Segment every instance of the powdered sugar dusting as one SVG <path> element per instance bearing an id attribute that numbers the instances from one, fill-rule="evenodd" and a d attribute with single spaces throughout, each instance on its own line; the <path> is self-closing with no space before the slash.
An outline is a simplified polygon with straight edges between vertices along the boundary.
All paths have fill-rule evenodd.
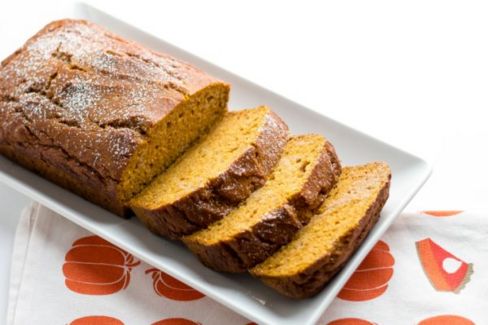
<path id="1" fill-rule="evenodd" d="M 127 156 L 130 152 L 129 146 L 127 144 L 122 137 L 115 137 L 110 140 L 110 150 L 112 154 L 118 157 L 122 157 Z"/>
<path id="2" fill-rule="evenodd" d="M 87 109 L 93 106 L 94 103 L 99 99 L 100 95 L 96 89 L 88 82 L 79 78 L 74 80 L 71 86 L 66 89 L 66 94 L 62 102 L 64 108 L 65 106 L 69 114 L 72 117 L 81 122 L 84 121 L 87 114 Z"/>
<path id="3" fill-rule="evenodd" d="M 82 135 L 85 131 L 90 143 L 83 144 L 81 139 L 69 139 L 78 144 L 77 152 L 70 152 L 75 156 L 92 156 L 94 160 L 88 164 L 107 167 L 108 162 L 113 166 L 122 165 L 136 145 L 135 141 L 142 133 L 141 123 L 146 123 L 156 116 L 153 103 L 160 104 L 159 100 L 172 100 L 174 91 L 187 95 L 188 91 L 185 84 L 192 75 L 185 72 L 186 65 L 171 57 L 157 54 L 132 44 L 120 41 L 115 37 L 89 24 L 69 21 L 65 23 L 55 23 L 26 43 L 19 55 L 0 69 L 0 80 L 5 86 L 5 92 L 16 99 L 25 116 L 34 121 L 48 119 L 59 122 L 62 128 L 78 128 Z"/>
<path id="4" fill-rule="evenodd" d="M 91 62 L 94 68 L 100 71 L 106 72 L 111 74 L 115 74 L 117 71 L 117 66 L 115 61 L 113 57 L 109 54 L 105 52 L 101 52 L 101 53 L 93 58 L 92 58 Z"/>

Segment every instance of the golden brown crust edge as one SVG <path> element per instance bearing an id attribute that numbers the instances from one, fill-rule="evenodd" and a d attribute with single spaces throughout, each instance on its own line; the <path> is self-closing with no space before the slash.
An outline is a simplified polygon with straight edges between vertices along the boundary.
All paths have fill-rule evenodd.
<path id="1" fill-rule="evenodd" d="M 265 183 L 266 178 L 279 159 L 288 137 L 288 127 L 274 112 L 270 111 L 260 134 L 254 146 L 238 158 L 229 169 L 215 179 L 210 180 L 206 187 L 197 190 L 172 204 L 163 206 L 157 209 L 149 210 L 133 205 L 132 209 L 141 221 L 154 233 L 167 238 L 176 239 L 202 229 L 223 217 L 254 191 Z"/>
<path id="2" fill-rule="evenodd" d="M 338 180 L 341 170 L 341 166 L 333 146 L 327 141 L 318 162 L 301 192 L 290 199 L 288 203 L 267 215 L 259 224 L 229 241 L 210 246 L 202 245 L 189 239 L 183 239 L 188 248 L 197 256 L 204 265 L 217 271 L 236 273 L 246 272 L 250 268 L 263 261 L 292 239 L 293 235 L 309 220 L 308 215 L 323 202 L 326 195 Z"/>
<path id="3" fill-rule="evenodd" d="M 335 274 L 341 270 L 350 257 L 360 245 L 369 233 L 380 217 L 380 213 L 389 196 L 390 181 L 388 181 L 379 192 L 377 198 L 369 208 L 360 222 L 360 226 L 347 236 L 343 237 L 335 253 L 330 256 L 325 256 L 312 265 L 305 271 L 290 277 L 282 278 L 270 278 L 260 277 L 262 282 L 284 295 L 293 298 L 307 298 L 315 295 L 322 290 Z"/>

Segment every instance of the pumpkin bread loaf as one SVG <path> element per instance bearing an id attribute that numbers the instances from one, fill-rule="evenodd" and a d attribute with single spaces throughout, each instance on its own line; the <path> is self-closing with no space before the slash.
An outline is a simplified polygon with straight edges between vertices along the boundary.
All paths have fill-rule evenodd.
<path id="1" fill-rule="evenodd" d="M 133 42 L 127 41 L 92 23 L 81 20 L 62 20 L 51 23 L 27 41 L 25 45 L 2 62 L 0 68 L 0 153 L 51 180 L 120 215 L 126 214 L 128 200 L 168 166 L 193 142 L 223 116 L 227 107 L 229 86 L 186 63 L 165 54 L 152 51 Z"/>
<path id="2" fill-rule="evenodd" d="M 338 272 L 355 250 L 359 246 L 379 217 L 380 212 L 388 197 L 391 173 L 387 164 L 379 162 L 358 166 L 344 168 L 338 182 L 319 209 L 318 213 L 313 217 L 308 224 L 296 233 L 292 241 L 284 246 L 268 259 L 250 270 L 251 274 L 259 278 L 265 283 L 286 296 L 297 298 L 303 298 L 311 296 L 319 292 L 332 277 Z"/>
<path id="3" fill-rule="evenodd" d="M 218 271 L 235 272 L 243 272 L 264 260 L 292 238 L 293 234 L 307 222 L 312 210 L 319 206 L 327 193 L 334 185 L 340 173 L 340 164 L 332 145 L 320 135 L 304 135 L 292 137 L 285 147 L 283 155 L 264 186 L 252 193 L 248 199 L 222 219 L 205 229 L 183 238 L 184 243 L 194 252 L 205 265 Z"/>
<path id="4" fill-rule="evenodd" d="M 222 218 L 255 190 L 263 185 L 266 178 L 279 159 L 288 138 L 288 127 L 269 108 L 262 106 L 257 108 L 228 113 L 211 131 L 177 160 L 167 171 L 160 175 L 145 189 L 131 201 L 131 207 L 142 222 L 155 233 L 168 238 L 177 239 L 201 229 Z"/>

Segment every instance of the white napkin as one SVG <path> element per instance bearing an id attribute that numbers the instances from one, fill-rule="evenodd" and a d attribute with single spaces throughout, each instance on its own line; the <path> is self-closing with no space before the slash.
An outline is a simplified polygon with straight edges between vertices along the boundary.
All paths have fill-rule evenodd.
<path id="1" fill-rule="evenodd" d="M 134 324 L 181 325 L 208 324 L 248 324 L 250 321 L 146 264 L 139 261 L 129 254 L 74 224 L 39 204 L 24 209 L 17 231 L 13 254 L 7 324 L 70 324 L 77 325 Z M 488 220 L 481 214 L 463 212 L 447 216 L 435 216 L 425 213 L 405 214 L 400 217 L 371 252 L 321 319 L 318 324 L 345 325 L 388 324 L 419 324 L 424 325 L 447 324 L 488 324 Z"/>

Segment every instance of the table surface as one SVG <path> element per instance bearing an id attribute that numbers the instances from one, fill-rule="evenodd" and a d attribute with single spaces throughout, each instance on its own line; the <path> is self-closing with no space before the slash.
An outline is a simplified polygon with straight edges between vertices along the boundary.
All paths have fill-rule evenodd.
<path id="1" fill-rule="evenodd" d="M 487 121 L 488 95 L 488 44 L 486 40 L 488 32 L 488 5 L 482 2 L 410 1 L 406 3 L 386 1 L 319 3 L 300 2 L 300 6 L 284 2 L 275 3 L 258 1 L 235 2 L 215 1 L 179 1 L 154 3 L 138 0 L 137 4 L 105 1 L 100 5 L 117 16 L 128 17 L 139 26 L 178 46 L 285 96 L 346 124 L 434 162 L 434 174 L 406 210 L 433 209 L 463 209 L 488 211 L 488 156 L 486 148 L 488 137 Z M 51 19 L 62 18 L 71 4 L 67 0 L 27 1 L 4 2 L 0 14 L 0 58 L 6 57 Z M 19 213 L 30 200 L 0 183 L 0 203 L 3 207 L 0 225 L 0 315 L 6 311 L 11 250 Z"/>

